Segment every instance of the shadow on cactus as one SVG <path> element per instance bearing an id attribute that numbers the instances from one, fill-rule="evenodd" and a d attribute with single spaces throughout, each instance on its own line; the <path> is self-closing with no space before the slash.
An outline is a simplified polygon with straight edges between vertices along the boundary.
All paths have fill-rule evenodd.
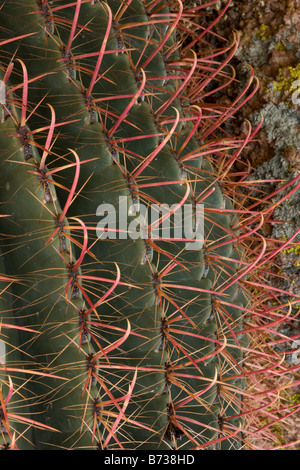
<path id="1" fill-rule="evenodd" d="M 280 295 L 263 278 L 280 246 L 262 237 L 260 227 L 273 215 L 271 203 L 262 215 L 242 199 L 248 168 L 238 175 L 233 165 L 258 129 L 250 129 L 244 138 L 230 136 L 230 119 L 255 92 L 257 85 L 252 73 L 245 87 L 228 106 L 215 102 L 236 76 L 230 62 L 238 46 L 238 35 L 223 41 L 223 48 L 215 47 L 213 27 L 200 27 L 207 5 L 191 6 L 189 2 L 152 0 L 66 1 L 27 0 L 18 3 L 1 1 L 0 104 L 1 108 L 0 145 L 1 256 L 0 261 L 1 343 L 4 351 L 1 363 L 0 427 L 2 449 L 180 449 L 238 449 L 259 447 L 254 440 L 259 436 L 264 446 L 273 445 L 274 437 L 265 422 L 266 415 L 278 422 L 277 389 L 266 389 L 262 381 L 265 374 L 284 375 L 286 367 L 269 342 L 277 325 L 292 318 L 293 297 L 286 305 L 272 305 Z"/>

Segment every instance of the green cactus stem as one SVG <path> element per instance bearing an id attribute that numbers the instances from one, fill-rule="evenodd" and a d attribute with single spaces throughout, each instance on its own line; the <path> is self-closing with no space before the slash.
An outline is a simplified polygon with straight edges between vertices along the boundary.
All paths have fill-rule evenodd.
<path id="1" fill-rule="evenodd" d="M 184 2 L 128 0 L 89 1 L 26 0 L 18 2 L 0 1 L 1 46 L 0 75 L 5 91 L 0 104 L 2 115 L 0 126 L 1 213 L 9 216 L 1 218 L 1 271 L 17 280 L 10 285 L 12 300 L 2 311 L 9 311 L 19 329 L 17 338 L 11 339 L 20 355 L 20 368 L 24 368 L 24 403 L 31 419 L 42 424 L 31 426 L 17 443 L 37 449 L 196 449 L 204 447 L 239 449 L 243 442 L 243 392 L 245 388 L 244 361 L 249 339 L 244 329 L 244 319 L 249 307 L 249 298 L 239 282 L 245 263 L 245 250 L 239 242 L 242 228 L 223 180 L 245 142 L 231 141 L 221 127 L 235 109 L 218 114 L 194 92 L 219 77 L 236 47 L 236 40 L 223 51 L 227 59 L 207 66 L 192 50 L 185 53 L 178 31 L 189 32 L 188 17 L 192 21 L 202 8 L 184 6 Z M 142 238 L 137 228 L 143 214 L 141 208 L 159 210 L 165 208 L 156 226 L 146 223 L 146 236 Z M 196 232 L 197 212 L 203 206 L 203 241 L 180 235 L 189 221 Z M 113 206 L 116 221 L 124 223 L 124 232 L 113 225 L 113 234 L 105 232 L 105 218 Z M 171 219 L 170 236 L 160 230 L 158 239 L 150 229 L 159 229 Z M 175 218 L 188 204 L 191 209 L 189 215 Z M 1 44 L 4 34 L 11 42 Z M 28 380 L 25 370 L 33 371 Z"/>

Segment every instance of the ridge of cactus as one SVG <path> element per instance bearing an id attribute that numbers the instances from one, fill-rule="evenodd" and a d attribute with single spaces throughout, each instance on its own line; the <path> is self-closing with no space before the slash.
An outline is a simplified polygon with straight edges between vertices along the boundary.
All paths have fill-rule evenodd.
<path id="1" fill-rule="evenodd" d="M 261 392 L 257 375 L 265 370 L 281 373 L 281 360 L 268 345 L 269 329 L 288 319 L 285 310 L 269 307 L 269 296 L 257 303 L 250 288 L 257 283 L 263 263 L 271 262 L 277 247 L 268 249 L 260 231 L 264 217 L 271 217 L 272 207 L 264 215 L 244 207 L 237 185 L 243 186 L 244 173 L 235 178 L 234 163 L 260 127 L 250 130 L 244 138 L 231 136 L 228 130 L 231 117 L 255 92 L 257 85 L 253 74 L 230 106 L 216 106 L 209 100 L 235 78 L 229 64 L 238 46 L 238 35 L 225 42 L 222 50 L 206 46 L 213 35 L 209 28 L 197 28 L 196 19 L 202 16 L 206 6 L 178 0 L 118 0 L 98 1 L 25 0 L 12 2 L 0 1 L 0 109 L 0 309 L 5 357 L 1 370 L 0 434 L 2 448 L 48 450 L 60 449 L 153 450 L 244 449 L 261 424 L 252 424 L 252 416 L 259 416 L 247 401 Z M 261 414 L 273 398 L 267 391 Z M 204 47 L 197 54 L 192 46 L 198 41 Z"/>

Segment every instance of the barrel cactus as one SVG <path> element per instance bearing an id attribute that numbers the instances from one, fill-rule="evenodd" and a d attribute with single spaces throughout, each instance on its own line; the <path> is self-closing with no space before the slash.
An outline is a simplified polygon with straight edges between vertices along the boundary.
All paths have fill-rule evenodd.
<path id="1" fill-rule="evenodd" d="M 251 350 L 250 335 L 260 327 L 252 327 L 249 287 L 241 281 L 261 259 L 264 245 L 258 235 L 256 242 L 260 255 L 250 258 L 247 243 L 261 224 L 260 216 L 251 213 L 245 223 L 236 206 L 234 184 L 229 183 L 234 163 L 256 130 L 251 130 L 242 138 L 231 137 L 225 123 L 253 92 L 256 85 L 252 76 L 232 104 L 215 106 L 210 98 L 234 80 L 234 71 L 227 65 L 237 48 L 238 36 L 224 42 L 224 49 L 215 49 L 208 41 L 214 38 L 211 27 L 200 27 L 206 5 L 166 0 L 114 0 L 100 1 L 24 0 L 0 2 L 0 37 L 1 121 L 0 125 L 1 277 L 1 339 L 6 351 L 1 367 L 0 435 L 2 448 L 33 449 L 133 449 L 137 450 L 240 449 L 246 444 L 245 399 L 250 374 L 245 372 L 245 362 Z"/>

